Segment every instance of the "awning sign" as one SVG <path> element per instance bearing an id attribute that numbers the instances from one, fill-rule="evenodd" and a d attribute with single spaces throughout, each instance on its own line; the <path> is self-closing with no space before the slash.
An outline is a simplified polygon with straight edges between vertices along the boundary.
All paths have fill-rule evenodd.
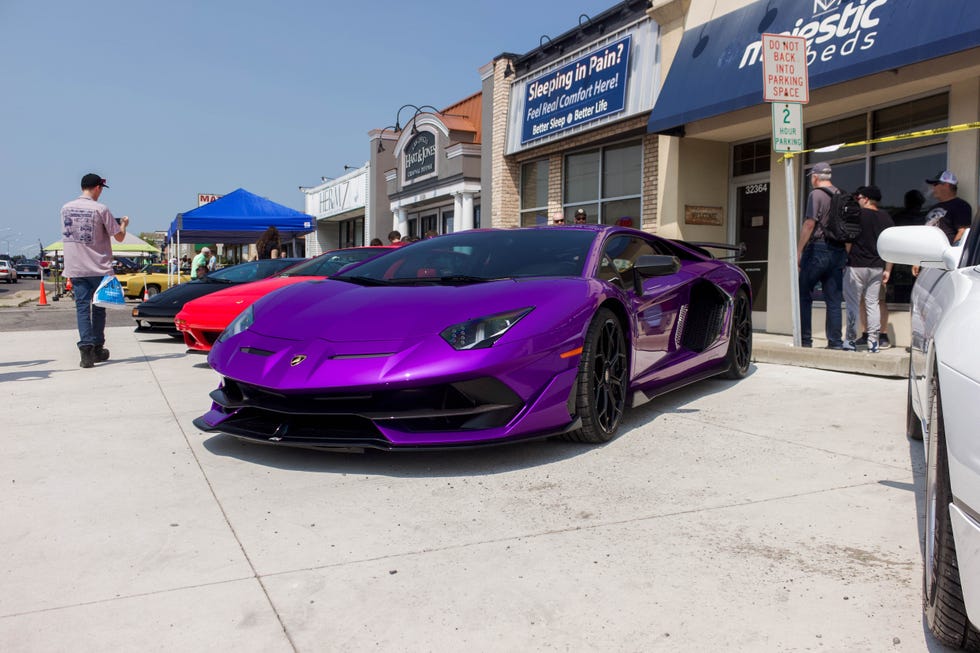
<path id="1" fill-rule="evenodd" d="M 522 144 L 623 111 L 625 106 L 631 35 L 608 44 L 557 69 L 548 72 L 528 82 L 525 88 L 522 122 Z"/>
<path id="2" fill-rule="evenodd" d="M 809 103 L 809 86 L 806 50 L 806 39 L 802 36 L 793 36 L 767 33 L 762 35 L 764 102 L 784 102 Z"/>

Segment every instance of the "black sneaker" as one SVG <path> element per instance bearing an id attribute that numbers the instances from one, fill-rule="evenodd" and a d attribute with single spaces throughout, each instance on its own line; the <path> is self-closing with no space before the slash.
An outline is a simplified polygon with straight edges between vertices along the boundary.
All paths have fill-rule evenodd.
<path id="1" fill-rule="evenodd" d="M 860 338 L 854 341 L 855 349 L 866 349 L 868 345 L 868 336 L 867 332 L 863 332 Z"/>
<path id="2" fill-rule="evenodd" d="M 110 359 L 110 354 L 109 350 L 100 345 L 96 345 L 94 349 L 94 357 L 96 362 L 104 362 Z"/>
<path id="3" fill-rule="evenodd" d="M 878 349 L 882 350 L 890 348 L 892 346 L 889 339 L 887 334 L 880 334 L 878 342 Z"/>

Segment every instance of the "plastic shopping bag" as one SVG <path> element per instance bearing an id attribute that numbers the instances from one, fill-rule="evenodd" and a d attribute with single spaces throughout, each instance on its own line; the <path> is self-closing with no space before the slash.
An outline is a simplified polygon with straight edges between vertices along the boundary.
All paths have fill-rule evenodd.
<path id="1" fill-rule="evenodd" d="M 93 299 L 93 305 L 103 307 L 126 308 L 125 299 L 121 285 L 115 276 L 111 275 L 105 275 L 94 294 Z"/>

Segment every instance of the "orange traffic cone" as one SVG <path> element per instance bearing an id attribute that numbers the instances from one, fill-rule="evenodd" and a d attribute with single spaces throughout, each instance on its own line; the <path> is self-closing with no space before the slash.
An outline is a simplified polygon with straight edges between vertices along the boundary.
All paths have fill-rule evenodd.
<path id="1" fill-rule="evenodd" d="M 65 288 L 65 292 L 69 292 L 72 291 L 73 286 L 70 278 L 66 278 Z"/>
<path id="2" fill-rule="evenodd" d="M 145 285 L 144 287 L 144 291 L 142 301 L 146 302 L 147 301 L 149 300 L 149 296 L 147 287 Z"/>
<path id="3" fill-rule="evenodd" d="M 40 293 L 39 297 L 38 306 L 46 306 L 48 305 L 45 288 L 43 280 L 40 283 Z"/>

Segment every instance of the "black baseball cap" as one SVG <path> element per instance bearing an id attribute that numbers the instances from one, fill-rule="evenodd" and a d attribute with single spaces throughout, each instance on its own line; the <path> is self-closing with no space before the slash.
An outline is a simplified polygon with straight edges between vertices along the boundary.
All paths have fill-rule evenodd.
<path id="1" fill-rule="evenodd" d="M 881 202 L 882 196 L 880 189 L 876 186 L 870 185 L 868 186 L 861 186 L 855 191 L 855 195 L 860 195 L 876 202 Z"/>
<path id="2" fill-rule="evenodd" d="M 81 189 L 88 189 L 98 187 L 108 188 L 107 181 L 99 175 L 94 173 L 88 173 L 81 178 Z"/>

